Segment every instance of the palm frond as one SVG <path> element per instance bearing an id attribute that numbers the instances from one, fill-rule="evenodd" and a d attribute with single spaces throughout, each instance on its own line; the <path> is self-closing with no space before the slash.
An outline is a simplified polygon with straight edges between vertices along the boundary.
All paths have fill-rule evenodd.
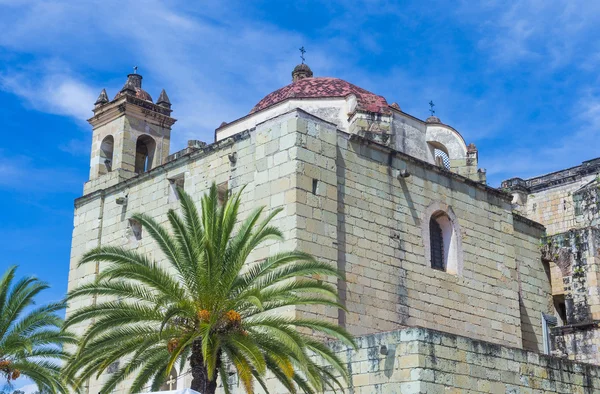
<path id="1" fill-rule="evenodd" d="M 111 392 L 120 382 L 133 381 L 128 390 L 133 393 L 149 387 L 157 391 L 175 365 L 181 370 L 190 362 L 195 384 L 202 384 L 196 390 L 214 386 L 220 375 L 225 393 L 231 392 L 225 365 L 234 367 L 245 393 L 252 394 L 256 382 L 267 392 L 265 375 L 269 370 L 290 393 L 302 392 L 311 394 L 335 387 L 348 378 L 344 363 L 324 344 L 305 332 L 309 332 L 340 341 L 350 347 L 355 345 L 351 336 L 337 325 L 316 319 L 302 319 L 277 313 L 280 308 L 307 305 L 341 308 L 336 286 L 326 280 L 343 277 L 332 265 L 318 261 L 309 254 L 298 251 L 281 252 L 258 262 L 248 261 L 254 251 L 269 241 L 283 239 L 282 231 L 269 223 L 282 209 L 271 210 L 263 219 L 264 207 L 251 210 L 241 224 L 238 217 L 242 206 L 242 189 L 220 204 L 215 183 L 200 200 L 200 214 L 191 196 L 179 188 L 181 211 L 170 210 L 167 214 L 170 231 L 154 219 L 144 214 L 134 215 L 156 244 L 163 257 L 160 264 L 146 256 L 123 248 L 106 246 L 94 249 L 84 255 L 80 263 L 105 262 L 95 281 L 72 290 L 67 297 L 70 302 L 92 296 L 97 301 L 70 311 L 65 327 L 87 326 L 73 355 L 55 354 L 69 359 L 63 371 L 79 388 L 86 379 L 100 376 L 116 360 L 125 360 L 116 373 L 106 379 L 102 392 Z M 329 365 L 336 375 L 321 366 Z"/>

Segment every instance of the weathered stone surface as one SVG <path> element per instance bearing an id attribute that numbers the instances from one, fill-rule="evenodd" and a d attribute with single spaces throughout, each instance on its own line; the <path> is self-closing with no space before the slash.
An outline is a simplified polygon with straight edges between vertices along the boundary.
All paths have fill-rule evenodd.
<path id="1" fill-rule="evenodd" d="M 93 171 L 84 196 L 76 200 L 69 288 L 94 280 L 102 265 L 76 266 L 84 252 L 99 245 L 122 245 L 146 254 L 163 263 L 161 251 L 128 220 L 133 212 L 143 212 L 166 224 L 168 209 L 178 209 L 173 184 L 181 185 L 198 202 L 213 181 L 222 189 L 236 192 L 245 186 L 240 212 L 242 218 L 258 206 L 284 209 L 272 223 L 283 231 L 285 242 L 265 244 L 250 257 L 253 262 L 281 250 L 299 249 L 337 267 L 346 279 L 322 278 L 338 287 L 340 299 L 348 311 L 308 306 L 288 308 L 281 313 L 320 318 L 342 325 L 359 338 L 359 350 L 338 349 L 352 369 L 353 393 L 492 392 L 546 388 L 560 392 L 546 365 L 541 365 L 537 354 L 544 349 L 541 316 L 552 312 L 551 287 L 538 245 L 545 228 L 513 212 L 510 194 L 485 186 L 485 172 L 477 170 L 477 148 L 466 145 L 456 130 L 440 123 L 426 123 L 399 111 L 348 111 L 354 100 L 351 96 L 302 101 L 302 108 L 288 108 L 301 98 L 290 98 L 218 128 L 215 144 L 192 144 L 184 150 L 169 156 L 168 141 L 171 123 L 162 123 L 167 108 L 124 100 L 121 107 L 105 104 L 101 107 L 124 112 L 100 113 L 95 121 L 94 153 L 100 148 L 101 137 L 115 132 L 115 148 L 114 171 L 101 174 Z M 166 139 L 156 152 L 159 164 L 138 175 L 134 174 L 136 147 L 130 143 L 143 134 Z M 429 236 L 429 221 L 441 212 L 449 218 L 443 231 L 445 270 L 432 269 Z M 434 150 L 444 148 L 449 156 L 449 168 L 436 162 Z M 90 392 L 99 391 L 106 374 L 90 382 Z M 80 300 L 70 305 L 68 313 L 92 300 Z M 183 375 L 178 384 L 187 384 L 190 375 Z M 274 392 L 286 392 L 273 381 Z M 129 382 L 124 382 L 116 391 L 124 392 Z M 565 387 L 579 388 L 570 380 Z"/>

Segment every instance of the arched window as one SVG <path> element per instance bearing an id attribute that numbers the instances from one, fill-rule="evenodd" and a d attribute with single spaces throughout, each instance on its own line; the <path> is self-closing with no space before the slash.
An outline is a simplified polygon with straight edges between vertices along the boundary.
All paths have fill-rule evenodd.
<path id="1" fill-rule="evenodd" d="M 435 217 L 431 217 L 429 226 L 430 230 L 431 260 L 431 267 L 440 270 L 445 271 L 446 268 L 446 264 L 444 256 L 444 251 L 443 232 L 441 227 Z"/>
<path id="2" fill-rule="evenodd" d="M 149 171 L 153 166 L 153 162 L 155 150 L 156 145 L 154 140 L 150 137 L 146 135 L 141 135 L 138 139 L 136 143 L 136 149 L 135 172 L 139 174 Z"/>
<path id="3" fill-rule="evenodd" d="M 101 172 L 103 173 L 111 172 L 112 168 L 113 155 L 114 145 L 114 137 L 110 136 L 105 137 L 102 142 L 100 147 L 101 167 L 103 164 L 105 171 Z"/>
<path id="4" fill-rule="evenodd" d="M 426 255 L 426 259 L 430 267 L 437 270 L 445 271 L 449 273 L 461 275 L 463 265 L 462 260 L 461 233 L 457 220 L 451 208 L 445 204 L 436 202 L 432 204 L 426 209 L 425 216 L 427 219 L 423 224 L 422 232 Z"/>
<path id="5" fill-rule="evenodd" d="M 450 168 L 450 159 L 448 153 L 443 150 L 438 148 L 434 148 L 434 155 L 435 161 L 438 166 L 449 170 Z"/>
<path id="6" fill-rule="evenodd" d="M 428 141 L 429 147 L 430 147 L 434 162 L 438 166 L 445 169 L 450 170 L 450 157 L 447 149 L 442 143 L 435 141 Z"/>

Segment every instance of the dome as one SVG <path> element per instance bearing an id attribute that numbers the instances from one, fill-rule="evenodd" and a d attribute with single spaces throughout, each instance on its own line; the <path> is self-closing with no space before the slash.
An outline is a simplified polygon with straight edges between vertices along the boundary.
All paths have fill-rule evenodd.
<path id="1" fill-rule="evenodd" d="M 440 124 L 442 123 L 440 119 L 437 117 L 432 115 L 426 119 L 426 123 Z"/>
<path id="2" fill-rule="evenodd" d="M 294 69 L 292 73 L 298 72 L 300 71 L 304 71 L 308 72 L 312 74 L 312 71 L 308 65 L 304 63 L 300 63 L 302 64 L 298 64 Z"/>
<path id="3" fill-rule="evenodd" d="M 262 110 L 292 98 L 299 99 L 340 98 L 345 98 L 351 95 L 355 95 L 357 100 L 356 110 L 385 114 L 391 113 L 386 99 L 341 79 L 326 77 L 316 77 L 314 78 L 304 78 L 296 81 L 267 95 L 254 106 L 250 113 L 254 113 Z M 300 64 L 297 68 L 305 65 Z"/>
<path id="4" fill-rule="evenodd" d="M 135 93 L 133 94 L 135 97 L 146 101 L 153 102 L 152 98 L 149 93 L 144 90 L 140 88 L 134 88 Z M 115 99 L 120 97 L 124 95 L 125 93 L 124 91 L 120 91 L 115 97 Z"/>
<path id="5" fill-rule="evenodd" d="M 139 74 L 129 74 L 127 81 L 119 93 L 115 96 L 115 100 L 125 94 L 129 94 L 143 100 L 153 102 L 152 98 L 149 93 L 142 89 L 142 76 Z"/>

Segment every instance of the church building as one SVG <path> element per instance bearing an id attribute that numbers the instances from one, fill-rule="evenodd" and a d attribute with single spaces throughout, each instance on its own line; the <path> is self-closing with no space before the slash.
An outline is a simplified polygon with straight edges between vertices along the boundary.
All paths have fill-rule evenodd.
<path id="1" fill-rule="evenodd" d="M 198 201 L 214 181 L 222 195 L 244 189 L 240 213 L 242 217 L 258 206 L 284 209 L 272 222 L 285 234 L 285 242 L 260 248 L 252 258 L 258 260 L 280 250 L 301 250 L 337 267 L 345 276 L 345 281 L 334 282 L 347 311 L 308 305 L 285 311 L 299 316 L 323 318 L 342 326 L 355 336 L 360 348 L 356 352 L 337 343 L 329 343 L 347 363 L 353 379 L 346 393 L 591 393 L 600 391 L 600 372 L 598 356 L 575 357 L 578 333 L 551 328 L 600 319 L 600 298 L 598 291 L 598 231 L 582 225 L 586 241 L 569 241 L 570 234 L 546 238 L 547 227 L 556 235 L 567 230 L 546 217 L 544 203 L 536 202 L 543 197 L 524 180 L 511 180 L 502 190 L 487 186 L 485 171 L 478 167 L 478 149 L 454 128 L 432 114 L 426 121 L 403 111 L 400 105 L 341 79 L 315 76 L 307 63 L 294 67 L 290 84 L 266 95 L 245 116 L 216 127 L 214 142 L 190 140 L 185 150 L 170 152 L 171 131 L 177 132 L 171 103 L 164 89 L 156 101 L 142 88 L 142 75 L 132 73 L 112 101 L 104 89 L 95 103 L 89 122 L 93 129 L 90 174 L 81 198 L 76 199 L 68 290 L 95 278 L 103 264 L 76 266 L 84 252 L 101 245 L 124 246 L 146 254 L 159 261 L 165 257 L 130 216 L 141 211 L 166 224 L 168 209 L 179 207 L 176 186 L 182 187 Z M 565 266 L 557 257 L 567 241 L 588 245 L 568 263 L 577 268 L 583 259 L 596 268 L 579 276 L 571 268 L 569 291 L 561 302 L 556 272 Z M 575 222 L 590 220 L 586 190 L 591 187 L 583 178 L 571 192 L 572 199 L 565 203 Z M 189 387 L 191 375 L 186 370 L 173 372 L 164 389 Z M 116 365 L 87 386 L 88 393 L 97 393 Z M 584 318 L 576 286 L 597 289 L 585 295 L 588 314 Z M 287 392 L 272 379 L 273 394 Z M 87 303 L 82 300 L 69 306 L 68 312 Z M 575 279 L 582 276 L 586 279 L 581 286 Z M 565 192 L 561 191 L 555 199 L 562 200 Z M 125 383 L 117 392 L 128 391 Z"/>

